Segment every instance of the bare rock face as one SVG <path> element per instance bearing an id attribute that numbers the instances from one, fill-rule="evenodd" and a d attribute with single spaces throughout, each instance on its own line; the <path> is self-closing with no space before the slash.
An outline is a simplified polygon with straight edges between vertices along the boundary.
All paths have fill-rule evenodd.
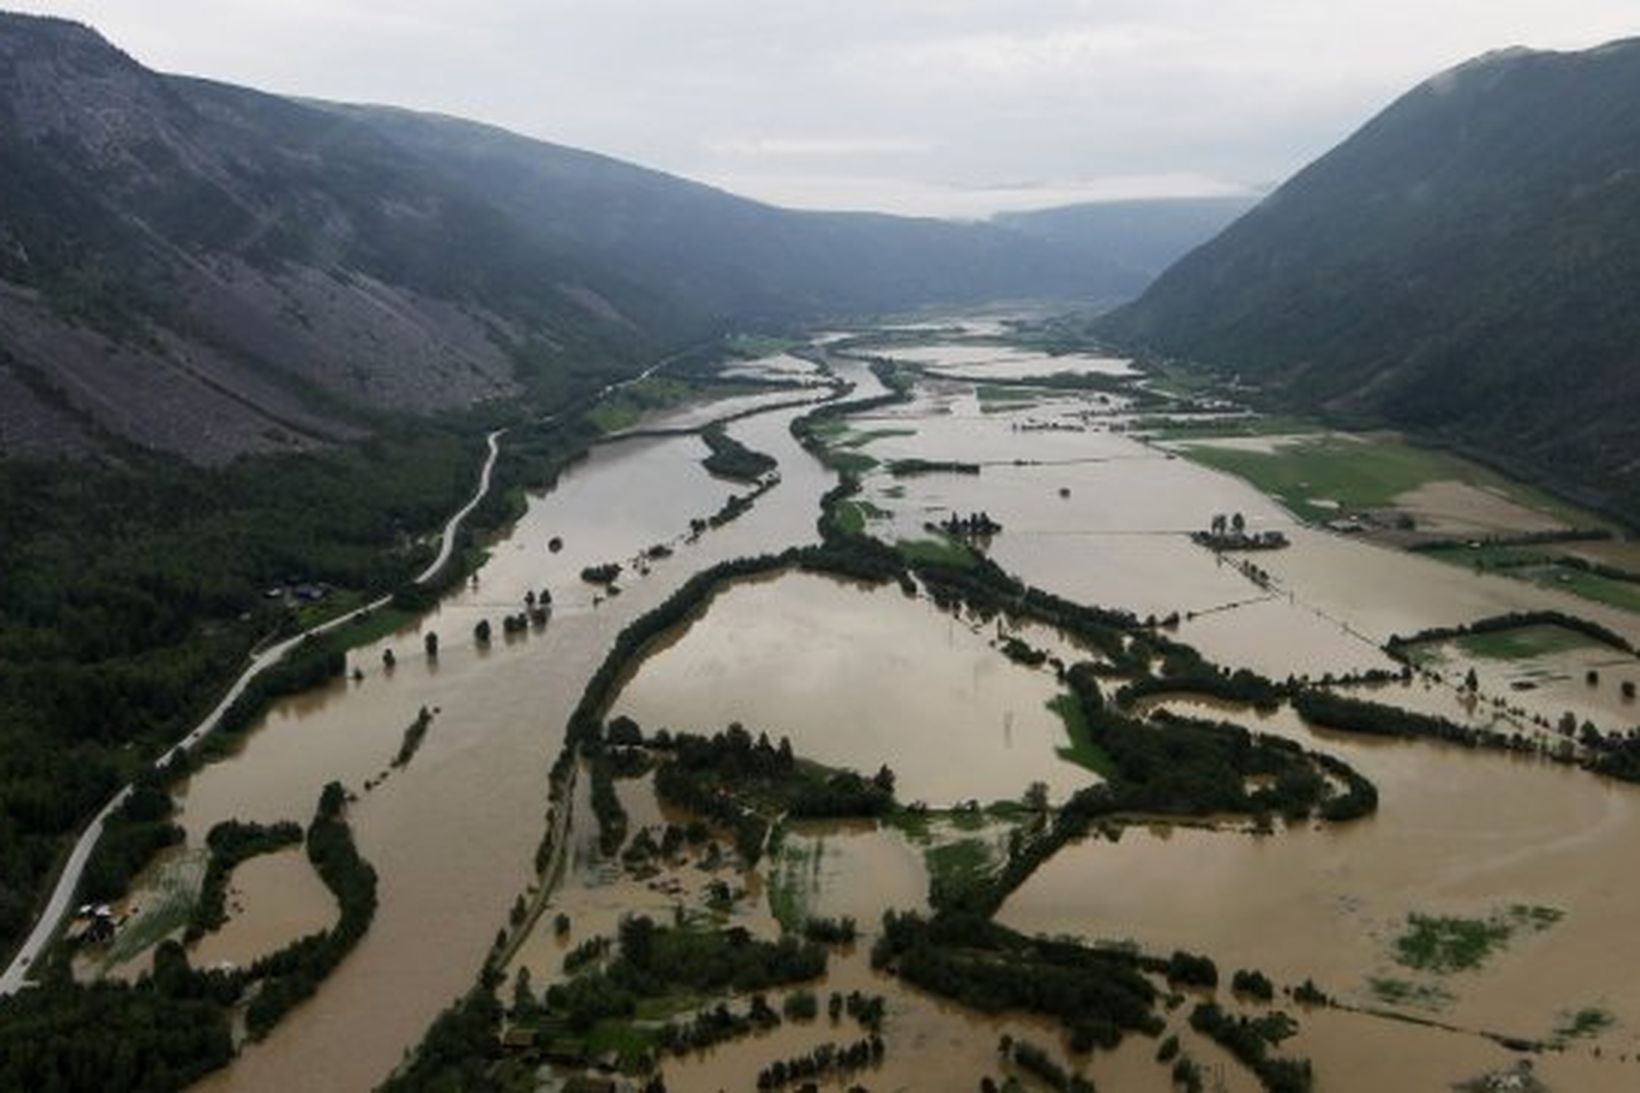
<path id="1" fill-rule="evenodd" d="M 133 150 L 150 144 L 173 145 L 179 137 L 167 122 L 176 105 L 159 81 L 89 28 L 49 19 L 7 15 L 0 38 L 0 88 L 17 135 L 30 142 L 63 141 L 83 151 L 86 161 L 108 169 L 120 165 L 140 169 L 143 163 L 133 156 Z"/>
<path id="2" fill-rule="evenodd" d="M 275 97 L 151 73 L 86 28 L 58 20 L 0 14 L 0 158 L 15 170 L 0 172 L 0 454 L 84 455 L 123 441 L 212 463 L 246 452 L 298 450 L 364 434 L 358 411 L 432 412 L 520 394 L 519 348 L 573 344 L 627 359 L 643 333 L 599 285 L 572 299 L 559 290 L 561 260 L 507 235 L 505 223 L 474 198 L 428 178 L 422 166 L 358 123 Z"/>
<path id="3" fill-rule="evenodd" d="M 169 336 L 152 345 L 117 342 L 93 330 L 70 323 L 38 304 L 0 293 L 0 344 L 7 346 L 9 386 L 27 396 L 8 403 L 0 418 L 0 445 L 17 454 L 87 455 L 115 440 L 181 455 L 200 462 L 220 462 L 241 453 L 298 449 L 347 434 L 347 427 L 309 414 L 296 399 L 262 382 L 255 373 L 201 346 Z"/>
<path id="4" fill-rule="evenodd" d="M 190 280 L 185 299 L 191 317 L 215 337 L 233 340 L 258 359 L 288 361 L 288 369 L 301 379 L 351 403 L 423 413 L 517 393 L 512 359 L 491 332 L 506 329 L 505 321 L 473 305 L 462 306 L 360 273 L 344 274 L 297 266 L 270 272 L 233 259 L 222 259 Z"/>
<path id="5" fill-rule="evenodd" d="M 55 405 L 49 393 L 43 396 L 28 381 L 28 377 L 8 363 L 0 366 L 0 451 L 32 458 L 44 458 L 87 455 L 95 450 L 95 443 L 72 414 Z"/>

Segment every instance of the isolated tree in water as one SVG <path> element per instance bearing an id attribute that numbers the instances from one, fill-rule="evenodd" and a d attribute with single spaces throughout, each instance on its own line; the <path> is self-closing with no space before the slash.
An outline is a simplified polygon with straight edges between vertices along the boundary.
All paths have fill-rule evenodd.
<path id="1" fill-rule="evenodd" d="M 1025 807 L 1036 813 L 1046 813 L 1049 802 L 1049 790 L 1045 782 L 1036 781 L 1031 783 L 1024 794 L 1023 801 Z"/>

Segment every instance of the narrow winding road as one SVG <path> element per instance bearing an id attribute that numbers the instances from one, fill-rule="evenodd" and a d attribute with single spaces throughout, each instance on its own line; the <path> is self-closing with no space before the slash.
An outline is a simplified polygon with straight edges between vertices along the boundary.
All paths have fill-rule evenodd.
<path id="1" fill-rule="evenodd" d="M 0 977 L 0 997 L 11 995 L 25 985 L 31 965 L 49 945 L 71 905 L 85 867 L 110 815 L 123 804 L 133 788 L 129 785 L 121 789 L 87 825 L 73 847 L 49 899 L 23 946 Z M 193 749 L 217 728 L 224 713 L 258 675 L 270 668 L 307 637 L 327 633 L 347 624 L 358 616 L 386 605 L 392 597 L 385 596 L 259 651 L 215 707 L 189 734 L 156 761 L 156 769 L 165 765 L 179 752 Z M 422 585 L 432 581 L 448 563 L 462 524 L 488 493 L 503 429 L 487 435 L 488 453 L 472 498 L 450 518 L 443 530 L 439 553 L 414 582 Z"/>
<path id="2" fill-rule="evenodd" d="M 32 963 L 46 950 L 70 907 L 87 862 L 110 816 L 124 803 L 132 788 L 126 785 L 87 824 L 72 849 L 48 901 L 24 944 L 0 977 L 0 997 L 9 996 L 25 986 Z M 326 633 L 350 622 L 357 616 L 385 605 L 391 597 L 382 598 L 253 654 L 251 662 L 220 701 L 191 732 L 156 761 L 156 768 L 168 762 L 180 750 L 191 750 L 216 729 L 224 713 L 255 677 L 277 662 L 306 637 Z M 414 581 L 426 585 L 448 565 L 462 523 L 486 496 L 499 453 L 499 440 L 504 430 L 496 430 L 487 435 L 488 453 L 472 498 L 446 522 L 437 556 Z M 595 402 L 620 389 L 646 379 L 693 349 L 679 352 L 653 364 L 634 377 L 604 386 L 591 401 Z M 542 417 L 543 424 L 558 419 L 557 414 Z"/>

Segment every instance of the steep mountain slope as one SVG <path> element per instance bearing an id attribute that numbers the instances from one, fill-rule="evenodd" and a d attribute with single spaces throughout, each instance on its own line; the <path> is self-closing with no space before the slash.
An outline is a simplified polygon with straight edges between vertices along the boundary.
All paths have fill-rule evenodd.
<path id="1" fill-rule="evenodd" d="M 359 431 L 355 407 L 424 411 L 516 392 L 521 359 L 561 364 L 576 351 L 630 358 L 665 308 L 632 283 L 568 261 L 523 238 L 483 198 L 454 186 L 426 186 L 420 163 L 364 127 L 272 96 L 150 73 L 82 27 L 53 20 L 0 16 L 0 383 L 9 395 L 0 447 L 77 447 L 97 443 L 99 432 L 209 460 L 248 450 L 303 446 Z"/>
<path id="2" fill-rule="evenodd" d="M 513 218 L 562 251 L 615 268 L 639 271 L 647 284 L 696 313 L 735 319 L 773 319 L 890 310 L 935 302 L 972 302 L 999 298 L 1138 291 L 1144 284 L 1094 246 L 1069 244 L 993 225 L 867 214 L 796 211 L 777 208 L 598 155 L 537 141 L 478 123 L 388 108 L 314 104 L 365 124 L 398 147 L 411 150 L 434 167 L 477 188 Z"/>
<path id="3" fill-rule="evenodd" d="M 1412 90 L 1214 239 L 1173 266 L 1136 302 L 1108 316 L 1100 329 L 1116 340 L 1237 369 L 1278 397 L 1371 421 L 1385 421 L 1468 446 L 1595 502 L 1632 509 L 1640 492 L 1640 312 L 1632 304 L 1640 284 L 1640 39 L 1577 53 L 1500 51 L 1441 74 Z"/>
<path id="4" fill-rule="evenodd" d="M 992 225 L 777 209 L 649 170 L 462 121 L 388 109 L 305 102 L 147 70 L 82 26 L 57 20 L 0 14 L 0 453 L 85 452 L 123 441 L 216 462 L 246 451 L 301 449 L 366 432 L 376 410 L 421 412 L 525 393 L 547 403 L 629 371 L 641 360 L 729 325 L 1026 296 L 1074 297 L 1137 290 L 1132 276 L 1087 249 Z"/>

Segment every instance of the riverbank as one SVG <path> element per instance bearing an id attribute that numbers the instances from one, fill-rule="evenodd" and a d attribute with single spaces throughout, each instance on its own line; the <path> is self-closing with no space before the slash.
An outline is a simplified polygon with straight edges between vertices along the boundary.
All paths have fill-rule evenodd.
<path id="1" fill-rule="evenodd" d="M 77 837 L 33 926 L 4 972 L 0 974 L 0 996 L 12 994 L 23 987 L 33 966 L 55 938 L 73 901 L 86 865 L 110 817 L 128 800 L 133 788 L 127 784 L 103 807 Z M 340 630 L 362 616 L 387 607 L 393 596 L 386 595 L 260 650 L 207 715 L 180 740 L 151 765 L 154 771 L 164 773 L 175 761 L 198 748 L 221 725 L 223 718 L 256 678 L 278 663 L 305 641 Z M 486 438 L 487 454 L 471 498 L 445 522 L 438 553 L 414 579 L 414 584 L 426 586 L 434 581 L 449 563 L 462 524 L 489 492 L 493 470 L 500 453 L 499 439 L 504 430 L 491 431 Z"/>

